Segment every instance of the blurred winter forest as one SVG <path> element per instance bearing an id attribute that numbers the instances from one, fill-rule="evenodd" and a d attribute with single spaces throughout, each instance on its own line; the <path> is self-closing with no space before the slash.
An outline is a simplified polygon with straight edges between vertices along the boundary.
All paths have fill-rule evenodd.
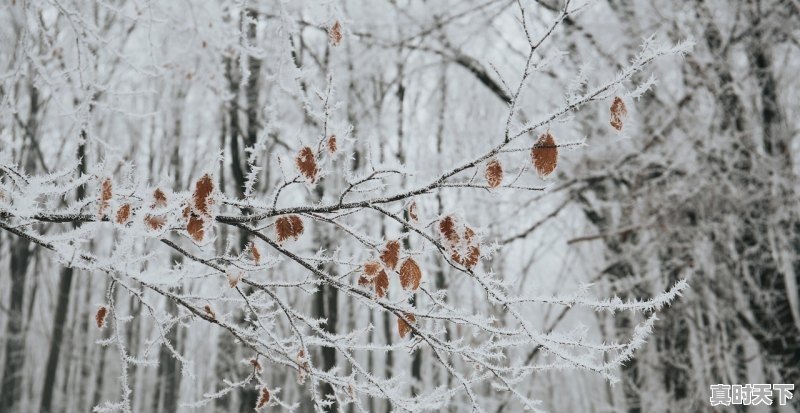
<path id="1" fill-rule="evenodd" d="M 787 406 L 710 407 L 709 384 L 800 383 L 800 216 L 796 160 L 800 162 L 800 3 L 796 0 L 447 0 L 295 1 L 3 0 L 0 11 L 0 412 L 424 412 L 601 412 L 800 411 L 797 395 Z"/>

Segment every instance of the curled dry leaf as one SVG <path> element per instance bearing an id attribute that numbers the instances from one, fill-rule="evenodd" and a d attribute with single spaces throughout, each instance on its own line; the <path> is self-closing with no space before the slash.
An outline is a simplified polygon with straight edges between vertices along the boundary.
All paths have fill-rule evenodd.
<path id="1" fill-rule="evenodd" d="M 339 45 L 343 39 L 341 23 L 337 20 L 329 30 L 328 35 L 330 44 L 335 47 Z"/>
<path id="2" fill-rule="evenodd" d="M 456 223 L 455 219 L 451 216 L 447 216 L 439 221 L 439 231 L 443 238 L 447 241 L 452 245 L 457 244 L 460 238 L 457 231 L 456 227 Z"/>
<path id="3" fill-rule="evenodd" d="M 113 193 L 112 189 L 113 185 L 110 177 L 103 180 L 101 187 L 101 192 L 99 200 L 99 205 L 98 216 L 102 218 L 109 206 Z"/>
<path id="4" fill-rule="evenodd" d="M 386 296 L 388 290 L 389 284 L 389 279 L 388 275 L 385 270 L 381 270 L 374 280 L 375 288 L 375 293 L 377 298 L 382 298 Z"/>
<path id="5" fill-rule="evenodd" d="M 192 213 L 190 216 L 189 221 L 187 225 L 187 231 L 190 235 L 194 241 L 199 242 L 203 240 L 205 231 L 204 228 L 205 224 L 202 218 L 196 214 Z"/>
<path id="6" fill-rule="evenodd" d="M 213 319 L 216 319 L 216 315 L 210 305 L 206 304 L 204 307 L 205 312 Z"/>
<path id="7" fill-rule="evenodd" d="M 297 240 L 302 234 L 304 230 L 302 219 L 296 215 L 281 216 L 276 220 L 275 225 L 276 234 L 278 243 L 281 243 L 290 238 Z"/>
<path id="8" fill-rule="evenodd" d="M 131 211 L 131 205 L 126 203 L 121 206 L 117 211 L 116 216 L 116 220 L 117 224 L 123 225 L 123 224 L 127 223 L 130 217 Z"/>
<path id="9" fill-rule="evenodd" d="M 413 222 L 418 222 L 418 218 L 417 205 L 415 201 L 412 201 L 409 205 L 407 209 L 409 219 Z"/>
<path id="10" fill-rule="evenodd" d="M 251 241 L 249 245 L 249 249 L 252 256 L 253 261 L 257 266 L 260 262 L 261 258 L 261 254 L 254 242 Z"/>
<path id="11" fill-rule="evenodd" d="M 399 271 L 400 275 L 400 281 L 403 289 L 413 291 L 418 290 L 422 276 L 421 270 L 418 264 L 411 258 L 407 258 L 402 264 Z"/>
<path id="12" fill-rule="evenodd" d="M 621 131 L 623 127 L 623 122 L 628 112 L 625 103 L 621 97 L 617 96 L 614 99 L 610 108 L 611 116 L 610 125 L 618 131 Z"/>
<path id="13" fill-rule="evenodd" d="M 242 271 L 234 270 L 228 270 L 226 274 L 230 288 L 236 288 L 239 282 L 243 277 L 243 275 L 244 275 Z"/>
<path id="14" fill-rule="evenodd" d="M 495 188 L 501 185 L 503 178 L 504 174 L 502 166 L 498 160 L 492 159 L 487 165 L 485 173 L 485 177 L 490 188 Z"/>
<path id="15" fill-rule="evenodd" d="M 405 336 L 412 332 L 412 328 L 409 322 L 415 324 L 416 320 L 414 315 L 409 313 L 402 313 L 406 320 L 402 318 L 398 318 L 398 331 L 401 338 L 405 338 Z"/>
<path id="16" fill-rule="evenodd" d="M 539 137 L 531 152 L 531 156 L 534 167 L 540 176 L 544 177 L 552 173 L 555 169 L 557 164 L 558 150 L 553 135 L 548 131 Z"/>
<path id="17" fill-rule="evenodd" d="M 296 362 L 299 367 L 297 371 L 298 376 L 297 380 L 300 385 L 304 383 L 310 369 L 310 364 L 308 360 L 305 355 L 305 351 L 301 349 L 298 353 L 296 358 Z"/>
<path id="18" fill-rule="evenodd" d="M 394 240 L 386 243 L 383 251 L 380 256 L 381 259 L 388 269 L 392 269 L 396 268 L 399 260 L 400 244 L 398 240 Z"/>
<path id="19" fill-rule="evenodd" d="M 214 184 L 212 177 L 208 174 L 204 174 L 195 184 L 195 189 L 193 195 L 193 202 L 195 211 L 199 214 L 207 216 L 211 216 L 211 207 L 214 202 L 213 196 Z"/>
<path id="20" fill-rule="evenodd" d="M 332 155 L 336 153 L 337 151 L 337 142 L 336 137 L 335 135 L 331 135 L 327 140 L 326 146 L 329 154 Z"/>
<path id="21" fill-rule="evenodd" d="M 270 393 L 267 387 L 262 387 L 260 394 L 260 396 L 256 406 L 256 409 L 260 409 L 266 406 L 270 399 Z"/>
<path id="22" fill-rule="evenodd" d="M 108 311 L 107 307 L 103 306 L 99 306 L 99 307 L 95 315 L 95 319 L 97 327 L 101 329 L 104 327 L 106 318 L 108 313 Z"/>
<path id="23" fill-rule="evenodd" d="M 298 153 L 295 159 L 295 163 L 298 170 L 309 182 L 313 183 L 315 182 L 319 171 L 317 165 L 313 150 L 309 147 L 305 145 Z"/>
<path id="24" fill-rule="evenodd" d="M 257 358 L 254 358 L 250 360 L 250 364 L 254 367 L 255 371 L 260 372 L 262 369 L 262 367 L 260 363 Z"/>

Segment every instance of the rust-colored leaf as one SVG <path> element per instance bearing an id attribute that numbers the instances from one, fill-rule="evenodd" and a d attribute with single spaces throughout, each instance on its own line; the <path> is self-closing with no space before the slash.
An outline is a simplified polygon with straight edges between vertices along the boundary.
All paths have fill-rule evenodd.
<path id="1" fill-rule="evenodd" d="M 487 163 L 487 165 L 485 173 L 485 177 L 490 188 L 494 188 L 498 187 L 502 183 L 504 174 L 502 166 L 498 160 L 494 159 Z"/>
<path id="2" fill-rule="evenodd" d="M 479 262 L 480 256 L 480 249 L 479 245 L 472 245 L 468 248 L 468 252 L 464 260 L 460 263 L 471 270 Z"/>
<path id="3" fill-rule="evenodd" d="M 375 291 L 377 298 L 381 298 L 385 297 L 388 290 L 389 284 L 389 277 L 385 270 L 381 270 L 379 274 L 375 277 L 374 281 L 375 287 Z"/>
<path id="4" fill-rule="evenodd" d="M 446 240 L 451 244 L 457 244 L 460 238 L 457 231 L 455 219 L 451 216 L 447 216 L 439 221 L 439 231 L 444 238 Z"/>
<path id="5" fill-rule="evenodd" d="M 148 214 L 144 220 L 148 227 L 152 230 L 159 230 L 163 228 L 167 220 L 162 216 L 150 215 Z"/>
<path id="6" fill-rule="evenodd" d="M 250 364 L 254 367 L 255 371 L 260 372 L 262 369 L 262 367 L 260 363 L 257 358 L 254 358 L 250 360 Z"/>
<path id="7" fill-rule="evenodd" d="M 387 242 L 382 253 L 381 252 L 380 258 L 386 266 L 386 267 L 390 269 L 394 269 L 397 265 L 399 260 L 400 247 L 400 243 L 396 239 L 391 241 Z"/>
<path id="8" fill-rule="evenodd" d="M 261 258 L 261 254 L 254 242 L 251 241 L 249 245 L 249 249 L 253 259 L 254 262 L 257 266 L 260 262 Z"/>
<path id="9" fill-rule="evenodd" d="M 270 393 L 267 387 L 262 387 L 260 394 L 260 396 L 256 406 L 256 409 L 260 409 L 266 406 L 270 399 Z"/>
<path id="10" fill-rule="evenodd" d="M 367 262 L 363 265 L 364 273 L 367 277 L 373 278 L 378 274 L 381 269 L 381 264 L 378 262 L 374 261 L 370 261 L 368 262 Z"/>
<path id="11" fill-rule="evenodd" d="M 196 214 L 192 213 L 189 219 L 187 226 L 187 231 L 195 242 L 200 242 L 204 239 L 204 222 L 202 218 Z"/>
<path id="12" fill-rule="evenodd" d="M 298 215 L 289 215 L 287 216 L 283 216 L 278 218 L 275 223 L 276 234 L 278 243 L 281 243 L 290 238 L 297 240 L 303 232 L 304 228 L 302 220 Z"/>
<path id="13" fill-rule="evenodd" d="M 121 225 L 127 223 L 130 217 L 131 209 L 131 205 L 126 203 L 121 206 L 117 211 L 116 216 L 116 222 Z"/>
<path id="14" fill-rule="evenodd" d="M 213 319 L 216 319 L 216 315 L 215 313 L 209 304 L 206 304 L 204 307 L 205 312 Z"/>
<path id="15" fill-rule="evenodd" d="M 108 313 L 108 311 L 107 307 L 103 306 L 99 306 L 99 307 L 95 315 L 95 319 L 97 327 L 101 329 L 104 327 L 106 318 Z"/>
<path id="16" fill-rule="evenodd" d="M 398 328 L 399 334 L 401 338 L 405 338 L 405 336 L 412 332 L 412 328 L 410 323 L 416 323 L 415 315 L 408 313 L 403 313 L 403 316 L 409 321 L 407 321 L 402 318 L 398 318 Z"/>
<path id="17" fill-rule="evenodd" d="M 102 218 L 109 206 L 110 201 L 113 195 L 113 191 L 112 190 L 113 186 L 112 182 L 110 178 L 103 179 L 101 186 L 101 192 L 99 200 L 99 205 L 98 216 Z"/>
<path id="18" fill-rule="evenodd" d="M 204 174 L 195 184 L 195 189 L 193 195 L 193 200 L 194 208 L 197 213 L 209 216 L 211 215 L 211 206 L 214 202 L 213 196 L 214 184 L 212 177 L 208 174 Z"/>
<path id="19" fill-rule="evenodd" d="M 402 264 L 399 271 L 401 284 L 404 290 L 416 291 L 419 287 L 422 276 L 422 273 L 420 268 L 413 258 L 407 258 Z"/>
<path id="20" fill-rule="evenodd" d="M 552 173 L 555 169 L 557 164 L 558 150 L 553 136 L 549 131 L 541 135 L 532 149 L 531 154 L 533 165 L 540 176 L 544 177 Z"/>
<path id="21" fill-rule="evenodd" d="M 152 207 L 153 208 L 162 208 L 167 206 L 167 198 L 164 192 L 159 188 L 155 189 L 153 196 L 154 200 Z"/>
<path id="22" fill-rule="evenodd" d="M 332 155 L 336 153 L 337 151 L 337 139 L 335 135 L 331 135 L 327 140 L 327 144 L 326 144 L 328 152 Z"/>
<path id="23" fill-rule="evenodd" d="M 621 97 L 617 96 L 614 99 L 610 108 L 611 116 L 610 125 L 618 131 L 621 131 L 623 127 L 623 122 L 628 112 L 625 103 Z"/>
<path id="24" fill-rule="evenodd" d="M 341 42 L 343 38 L 341 23 L 337 20 L 329 30 L 328 35 L 330 44 L 334 47 L 338 46 Z"/>
<path id="25" fill-rule="evenodd" d="M 313 150 L 307 146 L 300 150 L 295 159 L 295 163 L 298 170 L 309 182 L 313 183 L 315 182 L 319 171 L 317 165 Z"/>

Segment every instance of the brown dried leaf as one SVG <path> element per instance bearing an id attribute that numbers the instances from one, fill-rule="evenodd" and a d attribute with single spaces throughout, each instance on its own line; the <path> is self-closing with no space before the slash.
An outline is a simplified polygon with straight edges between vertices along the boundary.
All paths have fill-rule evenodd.
<path id="1" fill-rule="evenodd" d="M 109 203 L 113 195 L 112 189 L 113 185 L 110 177 L 103 180 L 101 187 L 101 192 L 99 201 L 100 203 L 99 207 L 98 216 L 102 218 L 104 216 L 105 210 L 109 207 Z"/>
<path id="2" fill-rule="evenodd" d="M 457 244 L 460 238 L 457 231 L 455 219 L 451 216 L 448 216 L 440 220 L 439 225 L 439 231 L 445 239 L 451 244 Z"/>
<path id="3" fill-rule="evenodd" d="M 165 217 L 161 216 L 150 215 L 148 214 L 144 220 L 148 227 L 152 230 L 160 230 L 165 225 L 166 221 Z"/>
<path id="4" fill-rule="evenodd" d="M 251 241 L 249 245 L 249 249 L 253 259 L 254 263 L 257 265 L 260 263 L 261 255 L 260 251 L 259 251 L 254 242 Z"/>
<path id="5" fill-rule="evenodd" d="M 374 279 L 370 278 L 365 275 L 361 275 L 358 280 L 358 285 L 363 286 L 368 286 L 373 284 Z"/>
<path id="6" fill-rule="evenodd" d="M 154 202 L 152 206 L 152 208 L 162 208 L 167 206 L 167 199 L 165 194 L 161 189 L 157 188 L 154 192 L 153 197 L 154 198 Z"/>
<path id="7" fill-rule="evenodd" d="M 388 290 L 389 284 L 389 277 L 385 270 L 381 270 L 379 274 L 375 277 L 374 281 L 375 285 L 375 291 L 377 298 L 381 298 L 385 297 Z"/>
<path id="8" fill-rule="evenodd" d="M 364 270 L 364 274 L 371 278 L 373 278 L 378 274 L 381 269 L 381 265 L 379 262 L 373 261 L 368 261 L 370 262 L 366 262 L 363 266 Z"/>
<path id="9" fill-rule="evenodd" d="M 230 288 L 236 288 L 236 287 L 243 276 L 243 272 L 239 271 L 234 271 L 228 270 L 226 274 Z"/>
<path id="10" fill-rule="evenodd" d="M 262 387 L 260 394 L 260 397 L 256 405 L 256 409 L 260 409 L 264 407 L 269 402 L 270 398 L 270 393 L 267 387 Z"/>
<path id="11" fill-rule="evenodd" d="M 400 247 L 400 243 L 396 239 L 391 241 L 387 242 L 383 251 L 380 256 L 380 258 L 386 266 L 386 267 L 390 269 L 394 269 L 397 265 L 399 260 Z"/>
<path id="12" fill-rule="evenodd" d="M 298 170 L 309 182 L 314 183 L 316 180 L 317 175 L 319 171 L 317 166 L 315 157 L 313 151 L 310 147 L 306 146 L 301 149 L 295 159 L 295 163 Z"/>
<path id="13" fill-rule="evenodd" d="M 259 361 L 255 358 L 250 360 L 250 363 L 258 373 L 259 372 L 262 370 L 262 367 Z"/>
<path id="14" fill-rule="evenodd" d="M 409 219 L 413 222 L 417 222 L 418 218 L 417 205 L 415 201 L 412 201 L 409 205 L 407 210 Z"/>
<path id="15" fill-rule="evenodd" d="M 214 202 L 213 198 L 214 184 L 212 177 L 208 174 L 204 174 L 195 184 L 195 190 L 193 194 L 193 200 L 194 208 L 197 213 L 209 216 L 211 215 L 210 207 Z"/>
<path id="16" fill-rule="evenodd" d="M 100 306 L 97 311 L 95 315 L 95 319 L 97 327 L 101 329 L 104 327 L 106 318 L 108 313 L 108 309 L 104 306 Z"/>
<path id="17" fill-rule="evenodd" d="M 553 136 L 549 131 L 541 135 L 532 149 L 531 154 L 532 161 L 535 168 L 540 176 L 544 177 L 550 174 L 555 170 L 557 164 L 558 150 Z"/>
<path id="18" fill-rule="evenodd" d="M 464 233 L 464 237 L 468 243 L 469 242 L 472 241 L 475 235 L 475 233 L 473 229 L 469 227 L 466 227 Z"/>
<path id="19" fill-rule="evenodd" d="M 116 218 L 116 222 L 121 225 L 127 223 L 130 217 L 131 209 L 131 205 L 126 203 L 121 206 L 117 211 Z"/>
<path id="20" fill-rule="evenodd" d="M 466 258 L 460 263 L 471 270 L 479 261 L 480 257 L 480 245 L 472 245 L 468 248 L 468 252 Z"/>
<path id="21" fill-rule="evenodd" d="M 331 135 L 327 140 L 327 148 L 328 152 L 332 155 L 336 153 L 337 151 L 337 142 L 336 137 L 335 135 Z"/>
<path id="22" fill-rule="evenodd" d="M 418 264 L 411 258 L 407 258 L 401 266 L 399 271 L 400 275 L 400 281 L 403 289 L 413 291 L 418 290 L 422 276 L 421 270 Z"/>
<path id="23" fill-rule="evenodd" d="M 289 215 L 287 216 L 283 216 L 278 218 L 275 223 L 276 234 L 278 243 L 281 243 L 290 238 L 297 240 L 303 232 L 304 228 L 302 220 L 298 215 Z"/>
<path id="24" fill-rule="evenodd" d="M 205 312 L 213 319 L 216 319 L 216 315 L 215 313 L 209 304 L 206 304 L 204 307 Z"/>
<path id="25" fill-rule="evenodd" d="M 328 34 L 330 44 L 335 47 L 339 45 L 343 39 L 341 23 L 337 20 L 331 28 L 329 29 Z"/>
<path id="26" fill-rule="evenodd" d="M 403 316 L 409 321 L 407 322 L 402 318 L 398 318 L 398 328 L 399 334 L 401 338 L 405 338 L 405 336 L 412 332 L 412 326 L 408 323 L 416 323 L 415 315 L 408 313 L 403 313 Z"/>
<path id="27" fill-rule="evenodd" d="M 485 177 L 490 188 L 494 188 L 498 187 L 502 183 L 504 174 L 502 166 L 498 160 L 494 159 L 487 164 L 485 173 Z"/>
<path id="28" fill-rule="evenodd" d="M 298 379 L 297 377 L 298 384 L 302 385 L 305 381 L 307 375 L 310 370 L 310 364 L 308 360 L 305 355 L 305 351 L 301 349 L 297 354 L 296 361 L 299 366 L 298 373 Z"/>
<path id="29" fill-rule="evenodd" d="M 195 242 L 200 242 L 204 239 L 204 222 L 202 218 L 196 214 L 191 214 L 189 221 L 187 225 L 187 231 Z"/>
<path id="30" fill-rule="evenodd" d="M 623 127 L 623 121 L 627 114 L 627 109 L 625 103 L 621 97 L 617 96 L 614 99 L 610 108 L 611 116 L 610 125 L 618 131 L 621 131 Z"/>

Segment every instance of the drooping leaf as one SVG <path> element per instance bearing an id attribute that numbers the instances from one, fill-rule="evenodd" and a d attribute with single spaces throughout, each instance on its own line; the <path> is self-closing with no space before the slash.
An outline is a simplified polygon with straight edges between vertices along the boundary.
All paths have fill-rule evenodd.
<path id="1" fill-rule="evenodd" d="M 298 170 L 309 182 L 313 183 L 315 182 L 319 171 L 317 165 L 313 150 L 309 147 L 305 145 L 298 153 L 295 159 L 295 163 Z"/>
<path id="2" fill-rule="evenodd" d="M 422 276 L 421 270 L 419 266 L 413 258 L 407 258 L 402 264 L 399 271 L 401 284 L 404 290 L 416 291 L 419 287 Z"/>
<path id="3" fill-rule="evenodd" d="M 95 319 L 97 327 L 101 329 L 104 327 L 106 318 L 108 313 L 108 311 L 107 307 L 103 306 L 99 306 L 99 307 L 95 315 Z"/>
<path id="4" fill-rule="evenodd" d="M 207 216 L 211 216 L 211 206 L 214 202 L 213 196 L 214 184 L 212 177 L 208 174 L 204 174 L 195 184 L 195 189 L 193 195 L 193 202 L 195 211 L 200 214 Z"/>
<path id="5" fill-rule="evenodd" d="M 622 131 L 624 120 L 627 115 L 627 109 L 624 100 L 618 96 L 616 96 L 613 101 L 610 110 L 611 116 L 610 125 L 618 131 Z"/>
<path id="6" fill-rule="evenodd" d="M 113 185 L 110 177 L 103 180 L 101 187 L 101 193 L 99 199 L 99 205 L 98 216 L 102 218 L 109 206 L 113 193 L 112 189 Z"/>
<path id="7" fill-rule="evenodd" d="M 126 203 L 121 206 L 117 211 L 116 216 L 116 220 L 117 224 L 123 225 L 123 224 L 127 223 L 130 217 L 131 209 L 131 205 Z"/>
<path id="8" fill-rule="evenodd" d="M 558 154 L 558 150 L 553 135 L 548 131 L 539 137 L 531 152 L 531 156 L 534 167 L 540 176 L 544 177 L 552 173 L 556 169 Z"/>
<path id="9" fill-rule="evenodd" d="M 375 286 L 375 291 L 377 298 L 382 298 L 386 296 L 388 290 L 389 284 L 389 277 L 385 270 L 381 270 L 374 280 Z"/>
<path id="10" fill-rule="evenodd" d="M 503 180 L 504 172 L 502 166 L 498 160 L 494 159 L 487 164 L 485 172 L 485 176 L 487 183 L 490 188 L 495 188 L 501 185 Z"/>
<path id="11" fill-rule="evenodd" d="M 409 321 L 407 321 L 402 318 L 398 318 L 398 331 L 401 338 L 405 338 L 408 334 L 412 332 L 412 328 L 410 323 L 416 323 L 415 315 L 408 313 L 403 313 L 403 316 Z"/>

